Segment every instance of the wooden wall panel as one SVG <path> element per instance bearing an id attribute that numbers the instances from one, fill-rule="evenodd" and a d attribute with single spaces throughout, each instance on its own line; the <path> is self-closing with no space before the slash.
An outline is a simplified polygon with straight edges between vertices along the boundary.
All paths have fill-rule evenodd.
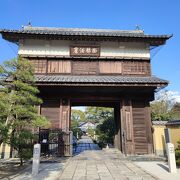
<path id="1" fill-rule="evenodd" d="M 41 114 L 46 117 L 47 117 L 47 118 L 51 123 L 51 127 L 54 128 L 59 128 L 60 124 L 60 100 L 58 99 L 45 99 L 42 105 L 41 106 Z"/>
<path id="2" fill-rule="evenodd" d="M 55 73 L 70 74 L 71 72 L 71 62 L 66 60 L 65 61 L 61 60 L 49 60 L 48 63 L 48 73 L 53 73 L 57 74 Z"/>
<path id="3" fill-rule="evenodd" d="M 122 62 L 118 61 L 99 61 L 99 72 L 103 74 L 107 74 L 105 73 L 112 74 L 121 74 L 122 72 Z"/>
<path id="4" fill-rule="evenodd" d="M 132 140 L 132 123 L 131 116 L 131 112 L 125 112 L 125 118 L 126 116 L 125 120 L 126 118 L 126 124 L 125 122 L 126 126 L 126 133 L 127 131 L 126 135 L 126 139 L 129 140 L 127 141 Z"/>
<path id="5" fill-rule="evenodd" d="M 147 121 L 146 123 L 145 105 L 143 101 L 133 101 L 132 106 L 133 120 L 133 124 L 134 138 L 135 154 L 147 154 L 148 152 L 148 143 L 147 138 L 146 125 Z"/>
<path id="6" fill-rule="evenodd" d="M 31 60 L 31 64 L 32 63 L 34 67 L 35 73 L 46 73 L 46 71 L 47 61 L 43 59 L 44 60 Z"/>
<path id="7" fill-rule="evenodd" d="M 124 61 L 123 64 L 123 74 L 126 75 L 150 75 L 151 73 L 150 62 L 146 62 L 134 61 Z"/>
<path id="8" fill-rule="evenodd" d="M 57 74 L 88 75 L 99 75 L 103 74 L 109 75 L 107 74 L 122 75 L 132 75 L 147 76 L 151 75 L 151 68 L 150 63 L 149 61 L 133 60 L 103 60 L 85 60 L 81 61 L 76 59 L 70 60 L 65 60 L 59 59 L 55 60 L 45 59 L 31 59 L 31 61 L 34 65 L 35 69 L 35 73 L 42 73 Z"/>
<path id="9" fill-rule="evenodd" d="M 96 61 L 73 61 L 72 64 L 72 73 L 76 75 L 81 75 L 79 74 L 88 75 L 96 75 L 98 72 L 98 62 Z"/>

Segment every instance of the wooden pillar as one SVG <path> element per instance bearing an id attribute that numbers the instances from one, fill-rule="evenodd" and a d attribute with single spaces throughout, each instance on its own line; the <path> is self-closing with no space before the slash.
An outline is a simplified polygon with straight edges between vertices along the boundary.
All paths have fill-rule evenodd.
<path id="1" fill-rule="evenodd" d="M 115 148 L 120 149 L 118 150 L 122 151 L 121 138 L 121 126 L 120 111 L 120 105 L 116 105 L 114 108 L 114 113 L 115 127 L 115 131 L 114 144 Z"/>
<path id="2" fill-rule="evenodd" d="M 130 99 L 123 99 L 121 105 L 121 118 L 122 134 L 122 145 L 123 153 L 128 154 L 134 154 L 134 142 L 133 129 L 133 125 L 132 108 L 132 104 Z"/>
<path id="3" fill-rule="evenodd" d="M 145 112 L 146 116 L 146 130 L 147 136 L 148 150 L 148 154 L 152 154 L 153 152 L 153 141 L 152 128 L 151 115 L 150 106 L 149 102 L 146 102 Z"/>
<path id="4" fill-rule="evenodd" d="M 70 127 L 71 108 L 70 99 L 66 98 L 61 98 L 60 101 L 60 121 L 59 128 L 62 129 L 63 133 L 58 137 L 61 142 L 61 146 L 59 147 L 59 151 L 60 155 L 65 156 L 70 156 L 72 152 L 71 151 L 71 145 L 69 129 Z"/>
<path id="5" fill-rule="evenodd" d="M 66 98 L 62 98 L 61 100 L 60 98 L 60 121 L 59 128 L 66 132 L 69 131 L 70 125 L 70 120 L 71 110 L 70 99 Z"/>

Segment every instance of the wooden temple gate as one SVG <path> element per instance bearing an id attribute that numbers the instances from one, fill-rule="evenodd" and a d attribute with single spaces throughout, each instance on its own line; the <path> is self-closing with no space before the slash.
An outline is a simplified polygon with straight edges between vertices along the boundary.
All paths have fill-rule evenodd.
<path id="1" fill-rule="evenodd" d="M 52 128 L 57 129 L 62 129 L 62 131 L 67 132 L 70 130 L 71 122 L 71 106 L 96 106 L 109 107 L 114 108 L 114 116 L 116 127 L 114 143 L 115 147 L 127 154 L 145 154 L 152 153 L 153 149 L 152 144 L 151 121 L 149 109 L 149 101 L 146 99 L 150 97 L 153 98 L 153 94 L 143 92 L 144 98 L 140 93 L 138 98 L 138 93 L 128 92 L 132 94 L 127 94 L 127 89 L 122 90 L 122 86 L 120 92 L 122 93 L 118 94 L 117 88 L 109 88 L 107 91 L 107 87 L 105 88 L 92 87 L 87 89 L 82 87 L 67 87 L 65 92 L 63 87 L 49 87 L 39 86 L 44 103 L 41 106 L 41 114 L 45 116 L 50 119 L 52 124 Z M 47 96 L 47 92 L 49 92 L 51 88 L 51 95 Z M 79 95 L 79 91 L 81 92 Z M 124 90 L 126 93 L 125 95 Z"/>
<path id="2" fill-rule="evenodd" d="M 76 105 L 86 105 L 114 107 L 116 129 L 114 143 L 116 148 L 127 154 L 149 154 L 153 153 L 150 111 L 149 108 L 149 102 L 154 100 L 154 91 L 158 88 L 162 88 L 169 83 L 165 80 L 160 79 L 151 75 L 151 63 L 150 50 L 157 46 L 163 45 L 172 36 L 166 35 L 147 35 L 141 30 L 132 30 L 128 31 L 116 30 L 56 28 L 49 28 L 26 26 L 20 30 L 0 30 L 3 38 L 19 45 L 18 55 L 29 60 L 34 65 L 35 69 L 36 84 L 41 92 L 39 96 L 43 99 L 43 103 L 40 108 L 40 113 L 48 118 L 52 125 L 51 129 L 61 129 L 62 132 L 68 133 L 71 126 L 71 106 Z M 67 148 L 62 150 L 61 154 L 66 154 L 70 148 L 67 144 Z M 59 138 L 54 138 L 55 141 L 62 139 L 59 133 L 56 133 Z"/>

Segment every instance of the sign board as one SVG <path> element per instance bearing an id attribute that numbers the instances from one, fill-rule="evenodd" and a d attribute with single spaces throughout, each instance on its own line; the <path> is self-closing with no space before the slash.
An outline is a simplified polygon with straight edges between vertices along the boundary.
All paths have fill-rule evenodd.
<path id="1" fill-rule="evenodd" d="M 70 56 L 79 56 L 83 57 L 81 56 L 90 57 L 99 57 L 100 55 L 100 46 L 92 46 L 92 45 L 90 46 L 86 45 L 88 46 L 82 45 L 72 45 L 74 46 L 70 46 Z"/>
<path id="2" fill-rule="evenodd" d="M 175 155 L 174 146 L 172 143 L 167 143 L 166 146 L 167 153 L 168 159 L 169 172 L 172 173 L 176 173 L 177 172 L 176 165 Z"/>
<path id="3" fill-rule="evenodd" d="M 35 144 L 34 147 L 33 154 L 33 158 L 32 171 L 32 175 L 35 176 L 37 175 L 39 171 L 40 157 L 41 149 L 41 145 L 39 144 Z"/>

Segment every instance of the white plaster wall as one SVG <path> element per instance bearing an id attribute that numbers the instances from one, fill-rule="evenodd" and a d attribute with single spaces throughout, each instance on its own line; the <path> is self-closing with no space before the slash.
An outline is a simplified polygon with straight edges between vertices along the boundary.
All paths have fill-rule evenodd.
<path id="1" fill-rule="evenodd" d="M 74 44 L 76 43 L 72 41 L 60 40 L 50 40 L 52 41 L 44 40 L 31 40 L 28 39 L 21 41 L 19 47 L 19 52 L 17 52 L 21 55 L 48 55 L 65 56 L 69 56 L 69 46 Z M 102 42 L 100 43 L 101 49 L 101 56 L 110 57 L 119 57 L 117 56 L 124 57 L 135 57 L 146 58 L 150 58 L 150 56 L 148 44 L 143 43 L 129 42 Z M 83 44 L 89 44 L 87 43 L 83 42 L 85 43 Z"/>
<path id="2" fill-rule="evenodd" d="M 114 56 L 133 57 L 141 57 L 150 58 L 149 48 L 147 44 L 143 43 L 129 42 L 104 42 L 106 43 L 101 43 L 101 56 Z"/>

